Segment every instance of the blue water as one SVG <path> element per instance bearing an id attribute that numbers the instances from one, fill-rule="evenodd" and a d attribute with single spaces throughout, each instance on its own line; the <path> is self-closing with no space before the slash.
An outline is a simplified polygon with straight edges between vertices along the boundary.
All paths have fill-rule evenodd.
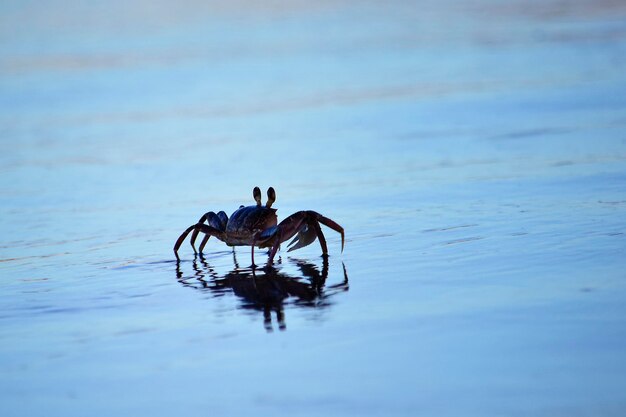
<path id="1" fill-rule="evenodd" d="M 392 2 L 387 4 L 340 2 L 278 2 L 266 6 L 244 1 L 226 5 L 208 2 L 2 2 L 0 10 L 0 416 L 239 415 L 550 416 L 622 416 L 626 411 L 626 60 L 626 6 L 612 2 L 480 2 Z M 339 235 L 325 228 L 330 255 L 326 262 L 317 243 L 294 252 L 280 251 L 273 269 L 251 269 L 250 248 L 230 248 L 212 239 L 199 258 L 185 241 L 178 264 L 171 249 L 178 235 L 208 210 L 232 212 L 242 204 L 253 204 L 252 187 L 276 188 L 279 220 L 299 210 L 313 209 L 339 222 L 347 232 L 343 254 Z M 257 264 L 268 256 L 257 250 Z"/>

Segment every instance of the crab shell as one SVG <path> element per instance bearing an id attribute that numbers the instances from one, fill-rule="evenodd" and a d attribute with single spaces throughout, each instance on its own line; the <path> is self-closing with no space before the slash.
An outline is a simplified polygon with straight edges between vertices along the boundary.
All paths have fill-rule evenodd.
<path id="1" fill-rule="evenodd" d="M 278 219 L 276 213 L 277 209 L 260 206 L 248 206 L 241 207 L 230 216 L 226 225 L 226 238 L 225 243 L 230 246 L 252 246 L 253 244 L 258 247 L 267 247 L 272 245 L 263 245 L 265 239 L 260 236 L 265 231 L 278 225 Z"/>

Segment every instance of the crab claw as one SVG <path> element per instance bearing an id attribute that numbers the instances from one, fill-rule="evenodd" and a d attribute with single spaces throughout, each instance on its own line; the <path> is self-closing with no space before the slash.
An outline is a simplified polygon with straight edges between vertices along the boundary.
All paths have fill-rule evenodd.
<path id="1" fill-rule="evenodd" d="M 288 245 L 288 252 L 307 246 L 314 242 L 317 238 L 317 234 L 315 230 L 307 225 L 304 225 L 299 231 L 292 241 Z"/>

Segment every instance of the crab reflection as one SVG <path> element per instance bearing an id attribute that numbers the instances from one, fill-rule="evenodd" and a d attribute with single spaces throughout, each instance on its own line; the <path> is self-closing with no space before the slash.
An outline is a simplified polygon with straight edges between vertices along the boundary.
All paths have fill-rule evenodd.
<path id="1" fill-rule="evenodd" d="M 228 293 L 233 293 L 242 300 L 241 308 L 255 310 L 263 312 L 265 329 L 269 332 L 273 331 L 272 311 L 275 315 L 279 330 L 285 330 L 286 326 L 284 310 L 284 303 L 290 303 L 305 308 L 325 308 L 331 305 L 329 297 L 349 290 L 347 271 L 343 264 L 343 279 L 339 284 L 325 285 L 328 277 L 329 263 L 327 257 L 323 257 L 321 269 L 314 264 L 300 260 L 292 259 L 288 261 L 298 267 L 300 274 L 293 276 L 271 266 L 260 268 L 240 268 L 233 253 L 236 268 L 224 275 L 219 275 L 203 256 L 195 256 L 192 265 L 195 274 L 184 276 L 179 261 L 176 268 L 177 280 L 184 286 L 207 292 L 216 297 L 222 296 Z"/>

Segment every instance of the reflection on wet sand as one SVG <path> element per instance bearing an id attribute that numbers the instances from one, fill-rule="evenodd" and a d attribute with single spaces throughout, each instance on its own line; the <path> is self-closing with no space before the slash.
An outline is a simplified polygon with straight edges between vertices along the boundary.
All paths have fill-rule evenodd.
<path id="1" fill-rule="evenodd" d="M 286 330 L 284 305 L 290 297 L 289 303 L 302 308 L 326 308 L 330 306 L 329 297 L 338 293 L 348 291 L 349 287 L 346 269 L 342 262 L 343 272 L 343 280 L 339 283 L 331 285 L 326 285 L 329 267 L 328 258 L 324 257 L 322 263 L 321 270 L 315 264 L 300 260 L 288 260 L 299 268 L 300 274 L 295 276 L 289 275 L 274 267 L 255 268 L 240 268 L 233 251 L 235 269 L 224 275 L 219 275 L 203 256 L 195 256 L 192 265 L 195 274 L 185 277 L 178 261 L 176 271 L 177 280 L 184 286 L 207 292 L 217 297 L 233 292 L 242 302 L 240 308 L 257 310 L 262 312 L 264 317 L 264 326 L 268 332 L 273 331 L 272 316 L 274 310 L 279 330 Z"/>

